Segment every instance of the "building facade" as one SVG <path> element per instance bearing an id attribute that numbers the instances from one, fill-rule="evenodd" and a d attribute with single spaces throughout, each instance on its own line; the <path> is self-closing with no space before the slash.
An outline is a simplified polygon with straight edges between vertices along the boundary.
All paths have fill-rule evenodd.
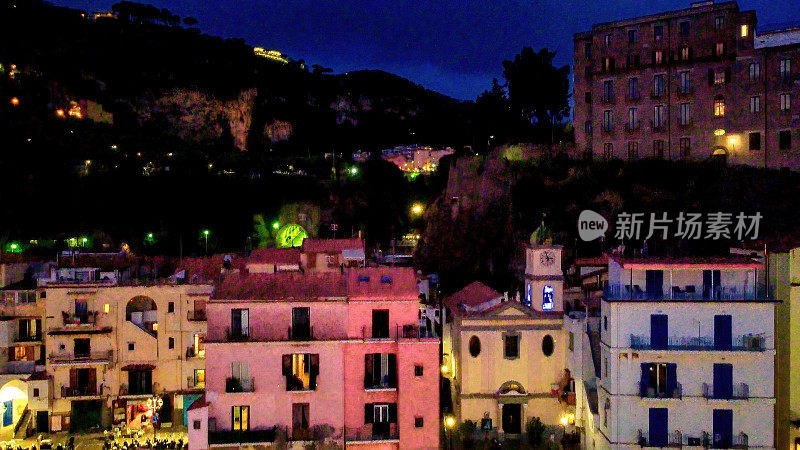
<path id="1" fill-rule="evenodd" d="M 636 160 L 646 158 L 699 161 L 715 158 L 735 164 L 800 170 L 800 101 L 800 92 L 797 44 L 784 33 L 783 38 L 761 39 L 757 44 L 755 11 L 741 11 L 735 2 L 716 2 L 712 0 L 693 3 L 690 8 L 643 17 L 598 24 L 574 36 L 574 124 L 577 150 L 588 158 Z"/>
<path id="2" fill-rule="evenodd" d="M 773 380 L 775 355 L 774 300 L 758 281 L 763 265 L 745 257 L 672 259 L 668 258 L 626 259 L 612 257 L 609 262 L 609 283 L 601 303 L 600 340 L 600 380 L 598 384 L 598 421 L 596 443 L 599 448 L 691 446 L 775 448 L 774 423 L 775 394 Z"/>
<path id="3" fill-rule="evenodd" d="M 324 441 L 375 448 L 439 448 L 439 396 L 430 393 L 439 381 L 439 340 L 420 331 L 419 306 L 415 275 L 411 269 L 389 268 L 349 268 L 342 270 L 308 273 L 276 273 L 229 277 L 219 284 L 208 307 L 209 316 L 207 408 L 198 410 L 198 431 L 207 427 L 208 446 L 225 446 L 232 435 L 240 442 L 271 442 L 284 439 L 299 444 Z M 190 431 L 190 447 L 203 448 L 202 433 Z"/>

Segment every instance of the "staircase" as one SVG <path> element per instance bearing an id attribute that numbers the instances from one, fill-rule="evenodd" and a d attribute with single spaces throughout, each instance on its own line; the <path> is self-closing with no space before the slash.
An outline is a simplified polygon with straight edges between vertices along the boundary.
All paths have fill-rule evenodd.
<path id="1" fill-rule="evenodd" d="M 26 405 L 22 415 L 17 423 L 14 428 L 13 435 L 14 439 L 24 439 L 28 437 L 28 434 L 33 415 Z"/>
<path id="2" fill-rule="evenodd" d="M 595 331 L 587 330 L 587 334 L 589 341 L 594 369 L 596 378 L 601 378 L 600 361 L 600 334 L 599 330 Z"/>

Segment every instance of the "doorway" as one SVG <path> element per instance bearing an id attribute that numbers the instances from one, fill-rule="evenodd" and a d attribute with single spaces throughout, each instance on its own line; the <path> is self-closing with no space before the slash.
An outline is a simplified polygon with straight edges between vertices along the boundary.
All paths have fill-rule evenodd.
<path id="1" fill-rule="evenodd" d="M 508 434 L 521 434 L 521 404 L 508 404 L 504 404 L 502 408 L 502 419 L 503 431 Z"/>

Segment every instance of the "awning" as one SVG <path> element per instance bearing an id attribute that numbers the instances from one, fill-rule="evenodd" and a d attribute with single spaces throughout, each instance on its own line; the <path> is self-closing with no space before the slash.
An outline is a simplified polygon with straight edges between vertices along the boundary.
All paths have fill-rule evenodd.
<path id="1" fill-rule="evenodd" d="M 354 249 L 342 249 L 342 258 L 345 260 L 365 260 L 365 254 L 363 248 L 356 248 Z"/>
<path id="2" fill-rule="evenodd" d="M 130 365 L 123 366 L 120 370 L 126 371 L 137 370 L 153 370 L 157 367 L 156 366 L 152 364 L 128 364 Z"/>

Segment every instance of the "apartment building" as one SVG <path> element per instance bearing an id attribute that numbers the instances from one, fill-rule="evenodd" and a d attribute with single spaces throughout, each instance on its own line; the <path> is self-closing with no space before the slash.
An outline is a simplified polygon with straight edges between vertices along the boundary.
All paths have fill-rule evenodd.
<path id="1" fill-rule="evenodd" d="M 326 441 L 348 446 L 368 446 L 372 448 L 439 448 L 439 406 L 437 389 L 439 378 L 439 340 L 420 330 L 419 301 L 414 271 L 404 268 L 338 268 L 334 271 L 297 273 L 288 272 L 229 275 L 218 285 L 208 306 L 207 375 L 205 405 L 190 410 L 190 444 L 191 448 L 224 447 L 232 442 L 249 444 L 287 440 L 297 446 Z"/>
<path id="2" fill-rule="evenodd" d="M 609 261 L 609 282 L 601 302 L 600 339 L 600 379 L 598 383 L 598 411 L 595 441 L 598 448 L 621 448 L 683 446 L 775 448 L 774 421 L 775 396 L 773 376 L 776 353 L 774 326 L 775 303 L 769 290 L 758 282 L 763 265 L 747 257 L 733 256 L 721 258 L 630 258 L 612 257 Z"/>
<path id="3" fill-rule="evenodd" d="M 800 113 L 798 75 L 796 44 L 786 32 L 756 45 L 756 11 L 741 11 L 735 1 L 716 3 L 711 0 L 694 3 L 687 9 L 593 25 L 591 30 L 574 35 L 574 117 L 576 148 L 586 157 L 598 160 L 614 158 L 633 160 L 648 158 L 695 161 L 717 159 L 733 164 L 800 170 Z"/>
<path id="4" fill-rule="evenodd" d="M 125 280 L 112 285 L 107 282 L 62 281 L 49 283 L 41 289 L 46 300 L 43 327 L 46 357 L 44 376 L 48 377 L 52 391 L 50 402 L 50 431 L 68 430 L 79 431 L 103 429 L 113 425 L 136 430 L 151 427 L 153 411 L 147 407 L 147 400 L 155 395 L 162 399 L 163 407 L 158 411 L 160 423 L 181 426 L 186 423 L 185 409 L 202 394 L 205 383 L 205 340 L 206 326 L 204 309 L 211 292 L 210 284 L 173 284 L 157 282 L 145 284 Z"/>

